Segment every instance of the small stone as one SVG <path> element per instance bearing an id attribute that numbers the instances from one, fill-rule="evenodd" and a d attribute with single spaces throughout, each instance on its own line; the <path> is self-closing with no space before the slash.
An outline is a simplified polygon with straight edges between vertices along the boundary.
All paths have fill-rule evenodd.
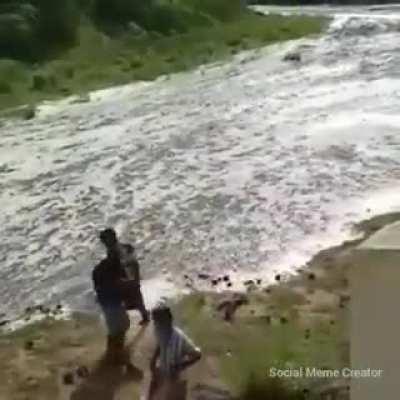
<path id="1" fill-rule="evenodd" d="M 268 316 L 264 316 L 262 319 L 269 325 L 270 325 L 272 320 L 271 317 L 272 316 L 266 315 Z"/>
<path id="2" fill-rule="evenodd" d="M 316 277 L 314 273 L 309 273 L 308 278 L 308 279 L 313 281 L 314 279 L 315 281 Z"/>
<path id="3" fill-rule="evenodd" d="M 39 383 L 38 380 L 33 377 L 28 377 L 26 381 L 28 385 L 32 388 L 35 387 L 37 387 Z"/>
<path id="4" fill-rule="evenodd" d="M 335 325 L 335 321 L 333 320 L 331 320 L 330 323 L 330 325 Z"/>
<path id="5" fill-rule="evenodd" d="M 308 328 L 305 332 L 305 338 L 306 340 L 310 339 L 310 331 Z"/>
<path id="6" fill-rule="evenodd" d="M 257 279 L 257 282 L 256 280 L 257 285 L 261 285 L 262 284 L 262 280 L 261 279 Z"/>
<path id="7" fill-rule="evenodd" d="M 32 341 L 26 341 L 24 346 L 25 350 L 29 351 L 33 350 L 34 346 L 34 342 Z"/>
<path id="8" fill-rule="evenodd" d="M 229 275 L 225 275 L 223 278 L 223 281 L 228 282 L 230 281 L 230 279 Z"/>
<path id="9" fill-rule="evenodd" d="M 74 377 L 73 373 L 69 372 L 68 372 L 64 374 L 62 380 L 63 378 L 63 384 L 66 385 L 73 385 L 74 383 Z"/>
<path id="10" fill-rule="evenodd" d="M 0 323 L 0 327 L 2 327 L 10 323 L 10 320 L 9 320 L 5 319 L 7 320 L 1 320 Z"/>
<path id="11" fill-rule="evenodd" d="M 270 288 L 266 288 L 265 290 L 264 288 L 264 292 L 268 294 L 272 293 L 271 292 L 271 289 Z"/>
<path id="12" fill-rule="evenodd" d="M 208 280 L 210 277 L 210 275 L 202 273 L 200 273 L 199 275 L 198 273 L 198 278 L 202 280 Z"/>
<path id="13" fill-rule="evenodd" d="M 275 276 L 275 280 L 278 281 L 282 280 L 281 279 L 281 275 L 279 274 L 278 274 Z"/>
<path id="14" fill-rule="evenodd" d="M 280 320 L 281 324 L 284 325 L 282 324 L 287 324 L 288 323 L 288 319 L 285 317 L 281 317 Z"/>
<path id="15" fill-rule="evenodd" d="M 87 367 L 85 366 L 79 366 L 76 371 L 77 376 L 83 379 L 87 378 L 89 375 L 89 371 Z"/>
<path id="16" fill-rule="evenodd" d="M 213 286 L 217 286 L 218 284 L 218 280 L 214 279 L 211 281 L 211 282 Z"/>
<path id="17" fill-rule="evenodd" d="M 251 309 L 253 310 L 250 310 L 250 314 L 253 315 L 255 315 L 255 310 Z"/>
<path id="18" fill-rule="evenodd" d="M 252 280 L 248 280 L 244 282 L 244 285 L 247 286 L 254 285 L 254 281 Z"/>
<path id="19" fill-rule="evenodd" d="M 230 282 L 228 282 L 227 285 L 227 287 L 232 287 L 232 283 Z"/>

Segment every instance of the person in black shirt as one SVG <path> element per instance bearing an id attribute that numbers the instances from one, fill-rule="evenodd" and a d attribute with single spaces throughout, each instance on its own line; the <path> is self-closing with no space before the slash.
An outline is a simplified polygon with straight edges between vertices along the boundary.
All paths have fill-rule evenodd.
<path id="1" fill-rule="evenodd" d="M 97 296 L 97 300 L 103 312 L 108 330 L 107 353 L 109 358 L 128 367 L 133 367 L 129 360 L 129 356 L 125 351 L 125 341 L 126 333 L 130 326 L 130 322 L 125 302 L 126 294 L 133 288 L 138 286 L 136 280 L 130 280 L 124 267 L 121 261 L 120 247 L 118 241 L 115 231 L 109 228 L 100 232 L 100 239 L 106 248 L 107 252 L 107 256 L 94 268 L 92 276 L 95 291 Z"/>

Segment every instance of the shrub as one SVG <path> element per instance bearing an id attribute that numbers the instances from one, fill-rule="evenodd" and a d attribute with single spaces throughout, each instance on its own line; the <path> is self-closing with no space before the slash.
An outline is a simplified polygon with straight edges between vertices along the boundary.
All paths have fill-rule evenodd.
<path id="1" fill-rule="evenodd" d="M 51 47 L 49 48 L 57 48 L 72 44 L 77 38 L 78 28 L 80 20 L 80 11 L 77 2 L 74 0 L 33 0 L 39 11 L 39 18 L 38 35 L 41 41 L 43 48 Z"/>
<path id="2" fill-rule="evenodd" d="M 232 19 L 239 15 L 242 9 L 243 4 L 243 0 L 181 0 L 181 3 L 190 7 L 197 11 L 202 13 L 207 14 L 220 20 L 224 21 Z"/>
<path id="3" fill-rule="evenodd" d="M 0 57 L 8 57 L 20 59 L 30 59 L 33 55 L 33 49 L 35 45 L 35 34 L 37 26 L 36 15 L 36 9 L 28 5 L 14 6 L 10 5 L 0 7 Z"/>
<path id="4" fill-rule="evenodd" d="M 3 94 L 8 94 L 12 92 L 12 88 L 10 84 L 11 83 L 5 82 L 0 82 L 0 95 Z"/>

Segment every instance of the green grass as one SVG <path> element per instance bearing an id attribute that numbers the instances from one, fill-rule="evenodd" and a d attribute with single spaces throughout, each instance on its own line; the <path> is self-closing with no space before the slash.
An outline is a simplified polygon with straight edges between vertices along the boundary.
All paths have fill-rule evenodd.
<path id="1" fill-rule="evenodd" d="M 261 314 L 253 315 L 248 313 L 249 309 L 265 308 L 265 298 L 252 297 L 246 312 L 237 318 L 233 324 L 223 322 L 220 317 L 213 315 L 213 306 L 210 306 L 209 296 L 200 294 L 187 297 L 177 305 L 175 315 L 179 315 L 179 324 L 185 328 L 206 354 L 217 358 L 222 377 L 234 393 L 244 400 L 251 399 L 300 399 L 307 384 L 307 380 L 297 379 L 285 379 L 284 384 L 269 376 L 269 369 L 273 367 L 287 369 L 311 367 L 335 369 L 344 367 L 347 361 L 342 348 L 342 344 L 345 338 L 346 327 L 340 322 L 332 326 L 329 321 L 319 320 L 306 328 L 310 330 L 310 336 L 306 337 L 305 333 L 306 329 L 301 322 L 293 316 L 283 325 L 278 318 L 269 324 Z M 279 312 L 284 313 L 290 308 L 295 308 L 284 303 L 275 305 Z M 271 397 L 255 396 L 256 392 L 268 393 Z M 274 392 L 281 393 L 281 398 L 277 395 L 271 396 Z"/>
<path id="2" fill-rule="evenodd" d="M 166 75 L 194 68 L 200 65 L 223 59 L 244 49 L 255 48 L 275 42 L 292 39 L 320 32 L 323 26 L 324 20 L 306 17 L 291 17 L 269 16 L 264 17 L 250 13 L 243 13 L 240 18 L 207 26 L 194 26 L 188 32 L 163 36 L 157 33 L 151 33 L 140 36 L 126 35 L 111 37 L 99 31 L 91 23 L 81 26 L 79 34 L 79 44 L 62 54 L 59 58 L 35 65 L 9 60 L 0 60 L 0 110 L 24 104 L 33 104 L 44 99 L 55 99 L 71 94 L 80 94 L 88 91 L 140 80 L 152 80 L 162 75 Z"/>

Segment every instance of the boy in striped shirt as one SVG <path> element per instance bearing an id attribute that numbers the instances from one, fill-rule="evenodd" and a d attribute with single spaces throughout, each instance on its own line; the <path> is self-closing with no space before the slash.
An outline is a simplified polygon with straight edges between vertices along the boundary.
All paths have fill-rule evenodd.
<path id="1" fill-rule="evenodd" d="M 165 306 L 161 306 L 154 309 L 152 313 L 154 324 L 157 346 L 151 361 L 152 380 L 151 381 L 148 400 L 178 400 L 185 399 L 186 395 L 186 383 L 181 376 L 184 371 L 201 359 L 201 352 L 183 332 L 173 324 L 173 317 L 170 309 Z"/>

